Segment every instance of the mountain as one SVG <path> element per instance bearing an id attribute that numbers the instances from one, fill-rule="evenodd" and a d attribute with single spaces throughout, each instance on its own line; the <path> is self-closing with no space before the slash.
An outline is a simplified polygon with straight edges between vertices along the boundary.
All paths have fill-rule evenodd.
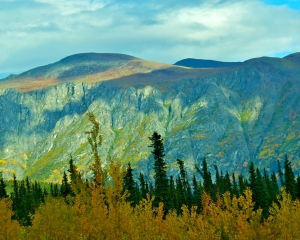
<path id="1" fill-rule="evenodd" d="M 212 60 L 206 60 L 198 59 L 189 58 L 178 61 L 174 65 L 189 67 L 192 68 L 224 68 L 236 66 L 243 64 L 240 62 L 224 62 Z"/>
<path id="2" fill-rule="evenodd" d="M 119 54 L 100 54 L 90 53 L 74 55 L 63 59 L 59 62 L 36 68 L 0 81 L 0 159 L 0 167 L 6 178 L 10 178 L 14 172 L 20 178 L 26 175 L 33 179 L 48 181 L 59 181 L 67 165 L 71 154 L 85 177 L 90 176 L 89 165 L 93 158 L 84 132 L 91 128 L 86 112 L 93 112 L 100 123 L 103 144 L 100 151 L 104 167 L 110 159 L 124 163 L 131 162 L 134 167 L 151 176 L 152 163 L 148 138 L 155 130 L 163 135 L 166 153 L 165 157 L 170 173 L 177 173 L 176 158 L 183 159 L 189 172 L 194 172 L 194 163 L 200 163 L 205 156 L 211 169 L 215 163 L 224 171 L 247 173 L 249 161 L 254 161 L 256 165 L 269 171 L 277 168 L 276 160 L 288 154 L 297 174 L 300 169 L 300 128 L 300 103 L 299 99 L 300 79 L 300 53 L 292 54 L 284 58 L 257 58 L 248 60 L 236 66 L 228 68 L 220 68 L 196 69 L 146 61 L 141 59 Z"/>

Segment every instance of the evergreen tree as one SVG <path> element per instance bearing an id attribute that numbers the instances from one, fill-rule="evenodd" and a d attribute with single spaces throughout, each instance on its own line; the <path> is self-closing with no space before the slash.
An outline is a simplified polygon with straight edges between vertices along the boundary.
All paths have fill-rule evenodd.
<path id="1" fill-rule="evenodd" d="M 127 198 L 127 199 L 133 206 L 138 203 L 136 196 L 136 184 L 133 178 L 133 175 L 131 165 L 129 162 L 128 165 L 126 173 L 123 179 L 123 189 L 128 191 L 129 195 Z"/>
<path id="2" fill-rule="evenodd" d="M 0 201 L 3 197 L 4 198 L 8 197 L 6 190 L 6 185 L 2 176 L 2 172 L 0 172 Z"/>
<path id="3" fill-rule="evenodd" d="M 177 198 L 176 189 L 173 177 L 174 176 L 170 176 L 169 191 L 169 203 L 170 209 L 176 209 L 177 211 Z"/>
<path id="4" fill-rule="evenodd" d="M 164 151 L 163 138 L 162 140 L 161 135 L 156 132 L 154 132 L 152 136 L 148 138 L 153 142 L 149 146 L 153 148 L 152 153 L 154 157 L 154 181 L 155 185 L 154 186 L 154 190 L 155 196 L 154 205 L 157 206 L 159 202 L 163 202 L 165 206 L 166 210 L 168 210 L 168 206 L 167 205 L 169 201 L 168 197 L 169 185 L 167 175 L 167 168 L 166 164 L 164 160 L 164 155 L 165 157 Z"/>
<path id="5" fill-rule="evenodd" d="M 238 181 L 239 195 L 244 195 L 244 191 L 246 190 L 247 184 L 246 186 L 245 181 L 242 174 L 239 174 Z"/>
<path id="6" fill-rule="evenodd" d="M 277 178 L 275 172 L 273 171 L 271 175 L 271 181 L 272 187 L 270 193 L 270 197 L 272 201 L 273 202 L 277 202 L 277 196 L 279 193 L 279 188 Z"/>
<path id="7" fill-rule="evenodd" d="M 203 162 L 202 168 L 203 174 L 203 181 L 204 191 L 209 194 L 210 194 L 213 200 L 216 200 L 216 195 L 214 193 L 213 189 L 213 185 L 212 181 L 211 174 L 208 170 L 206 159 L 204 157 Z"/>
<path id="8" fill-rule="evenodd" d="M 267 217 L 268 215 L 268 207 L 269 209 L 268 200 L 269 196 L 267 191 L 265 181 L 264 183 L 262 175 L 260 172 L 258 168 L 256 170 L 257 194 L 257 206 L 258 206 L 263 209 L 262 215 L 263 217 Z"/>
<path id="9" fill-rule="evenodd" d="M 181 213 L 181 208 L 184 203 L 186 206 L 186 201 L 184 188 L 180 175 L 176 180 L 176 209 L 178 214 Z"/>
<path id="10" fill-rule="evenodd" d="M 254 205 L 256 210 L 257 209 L 259 208 L 259 194 L 258 183 L 255 168 L 253 162 L 251 162 L 249 168 L 249 175 L 250 173 L 249 180 L 249 184 L 250 188 L 252 191 L 252 198 L 255 205 Z"/>
<path id="11" fill-rule="evenodd" d="M 231 193 L 232 193 L 232 187 L 231 189 L 232 185 L 230 179 L 230 177 L 227 171 L 226 173 L 223 180 L 223 187 L 224 185 L 223 189 L 224 193 L 227 191 Z"/>
<path id="12" fill-rule="evenodd" d="M 284 167 L 284 184 L 286 188 L 286 191 L 291 194 L 292 199 L 295 200 L 297 195 L 296 190 L 296 185 L 295 176 L 291 166 L 291 162 L 289 160 L 287 156 L 285 156 Z"/>
<path id="13" fill-rule="evenodd" d="M 196 178 L 194 174 L 193 179 L 193 198 L 192 205 L 197 206 L 198 208 L 198 210 L 200 210 L 201 204 L 201 184 L 198 183 Z"/>
<path id="14" fill-rule="evenodd" d="M 66 172 L 64 171 L 62 182 L 61 188 L 60 193 L 61 191 L 61 197 L 62 195 L 65 199 L 68 195 L 72 194 L 72 191 L 71 186 L 68 180 L 68 178 Z"/>
<path id="15" fill-rule="evenodd" d="M 141 172 L 139 176 L 140 186 L 141 198 L 142 198 L 146 199 L 147 197 L 148 192 L 149 194 L 149 190 L 147 189 L 148 187 L 146 185 L 145 178 L 144 180 L 144 176 Z"/>
<path id="16" fill-rule="evenodd" d="M 297 186 L 296 185 L 297 189 L 297 197 L 300 201 L 300 176 L 298 175 L 296 184 Z"/>
<path id="17" fill-rule="evenodd" d="M 278 170 L 278 174 L 280 182 L 280 187 L 284 186 L 283 174 L 279 159 L 277 161 Z"/>
<path id="18" fill-rule="evenodd" d="M 235 174 L 233 172 L 232 175 L 232 192 L 233 196 L 239 197 L 239 192 L 238 185 L 235 178 Z"/>

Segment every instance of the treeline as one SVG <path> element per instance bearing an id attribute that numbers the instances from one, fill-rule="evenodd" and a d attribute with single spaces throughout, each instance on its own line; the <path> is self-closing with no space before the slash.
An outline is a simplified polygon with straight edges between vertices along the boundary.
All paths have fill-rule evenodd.
<path id="1" fill-rule="evenodd" d="M 92 166 L 93 177 L 89 179 L 83 179 L 71 156 L 68 170 L 62 175 L 62 184 L 51 184 L 49 189 L 42 188 L 38 182 L 30 182 L 28 178 L 18 182 L 14 176 L 12 193 L 8 196 L 4 180 L 0 175 L 0 236 L 7 236 L 3 239 L 137 239 L 263 239 L 294 239 L 300 237 L 300 177 L 295 178 L 289 159 L 285 157 L 283 167 L 278 163 L 278 173 L 272 172 L 270 176 L 265 169 L 261 172 L 250 162 L 248 178 L 238 175 L 220 172 L 214 165 L 214 182 L 213 175 L 208 169 L 207 162 L 203 159 L 201 166 L 195 165 L 196 174 L 190 178 L 182 160 L 177 159 L 178 171 L 178 176 L 168 176 L 166 164 L 164 160 L 164 149 L 163 140 L 159 134 L 155 132 L 150 138 L 153 158 L 154 180 L 149 182 L 148 177 L 139 172 L 137 180 L 129 162 L 125 171 L 120 164 L 114 164 L 112 160 L 108 169 L 102 169 L 98 149 L 103 141 L 99 133 L 99 124 L 92 113 L 88 115 L 94 128 L 86 132 L 94 158 L 94 162 Z"/>

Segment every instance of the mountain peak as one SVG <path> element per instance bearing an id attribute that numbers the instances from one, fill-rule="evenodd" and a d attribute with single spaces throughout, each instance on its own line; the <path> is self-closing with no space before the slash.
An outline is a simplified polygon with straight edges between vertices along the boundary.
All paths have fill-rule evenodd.
<path id="1" fill-rule="evenodd" d="M 295 53 L 288 55 L 285 57 L 284 58 L 289 60 L 295 63 L 300 64 L 300 52 L 296 52 L 298 53 Z"/>
<path id="2" fill-rule="evenodd" d="M 195 68 L 224 68 L 236 66 L 241 64 L 241 62 L 225 62 L 212 60 L 196 59 L 191 58 L 187 58 L 179 61 L 174 64 L 175 65 L 188 67 Z"/>
<path id="3" fill-rule="evenodd" d="M 124 54 L 110 53 L 81 53 L 77 54 L 71 55 L 60 60 L 59 62 L 64 63 L 76 63 L 93 62 L 97 62 L 116 61 L 128 61 L 136 59 L 138 59 L 138 58 L 128 55 Z"/>

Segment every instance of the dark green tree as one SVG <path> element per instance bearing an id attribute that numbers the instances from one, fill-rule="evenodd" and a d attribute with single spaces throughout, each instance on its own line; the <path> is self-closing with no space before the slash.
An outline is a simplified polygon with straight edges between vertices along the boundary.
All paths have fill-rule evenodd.
<path id="1" fill-rule="evenodd" d="M 167 176 L 167 166 L 164 160 L 164 155 L 165 157 L 164 150 L 163 140 L 161 136 L 161 135 L 156 132 L 154 132 L 151 137 L 148 138 L 151 140 L 151 144 L 152 145 L 148 146 L 153 148 L 152 152 L 154 159 L 154 194 L 155 196 L 154 205 L 157 206 L 159 202 L 163 202 L 165 206 L 165 209 L 168 210 L 168 206 L 167 206 L 169 201 L 168 197 L 169 187 L 169 182 Z"/>
<path id="2" fill-rule="evenodd" d="M 62 182 L 61 188 L 60 192 L 61 190 L 61 197 L 62 195 L 65 199 L 68 195 L 72 194 L 72 191 L 71 186 L 68 180 L 68 177 L 65 171 L 64 172 Z"/>
<path id="3" fill-rule="evenodd" d="M 123 187 L 124 191 L 127 190 L 129 194 L 128 198 L 127 196 L 127 201 L 131 202 L 132 206 L 134 206 L 138 203 L 136 193 L 137 193 L 136 184 L 133 177 L 133 171 L 129 162 L 127 168 L 126 173 L 123 179 Z"/>
<path id="4" fill-rule="evenodd" d="M 281 166 L 279 159 L 277 161 L 278 174 L 280 182 L 280 187 L 284 186 L 283 174 Z"/>
<path id="5" fill-rule="evenodd" d="M 203 176 L 203 183 L 204 191 L 209 194 L 210 194 L 213 200 L 216 200 L 216 195 L 214 193 L 213 188 L 213 184 L 211 176 L 211 174 L 208 170 L 206 159 L 204 157 L 202 166 Z"/>
<path id="6" fill-rule="evenodd" d="M 148 187 L 146 185 L 145 178 L 144 180 L 144 176 L 141 172 L 139 175 L 140 186 L 141 198 L 147 199 L 145 198 L 147 198 L 147 194 L 149 193 Z"/>
<path id="7" fill-rule="evenodd" d="M 2 173 L 1 171 L 0 173 L 0 199 L 8 197 L 6 190 L 6 185 L 3 178 Z"/>
<path id="8" fill-rule="evenodd" d="M 286 191 L 291 194 L 292 199 L 295 200 L 297 195 L 296 189 L 296 185 L 295 176 L 291 166 L 291 163 L 287 156 L 285 156 L 284 167 L 284 184 L 286 188 Z"/>

